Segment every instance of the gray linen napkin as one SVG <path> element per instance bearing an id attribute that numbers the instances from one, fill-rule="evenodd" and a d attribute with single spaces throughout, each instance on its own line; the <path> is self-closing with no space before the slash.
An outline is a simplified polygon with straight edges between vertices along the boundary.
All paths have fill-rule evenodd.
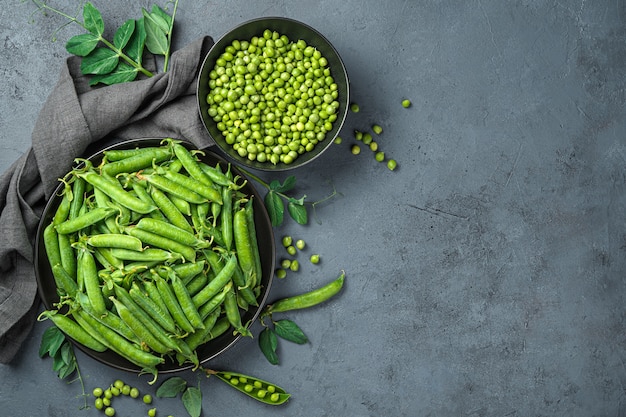
<path id="1" fill-rule="evenodd" d="M 0 363 L 10 363 L 32 328 L 38 310 L 39 302 L 33 264 L 33 246 L 39 220 L 44 206 L 58 184 L 58 179 L 71 169 L 75 158 L 119 140 L 148 137 L 159 138 L 164 137 L 185 138 L 201 149 L 213 144 L 203 127 L 198 114 L 195 92 L 198 72 L 203 59 L 214 42 L 210 37 L 203 37 L 172 54 L 168 72 L 128 83 L 96 88 L 89 87 L 87 78 L 79 72 L 80 59 L 70 56 L 63 68 L 57 83 L 40 112 L 32 136 L 32 147 L 0 177 L 0 311 Z"/>

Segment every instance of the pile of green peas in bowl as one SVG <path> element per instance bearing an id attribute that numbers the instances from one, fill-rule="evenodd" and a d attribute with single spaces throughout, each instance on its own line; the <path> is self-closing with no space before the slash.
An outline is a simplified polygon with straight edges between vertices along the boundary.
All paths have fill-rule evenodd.
<path id="1" fill-rule="evenodd" d="M 205 59 L 198 81 L 198 101 L 201 118 L 209 133 L 221 150 L 241 165 L 263 170 L 283 170 L 298 167 L 319 156 L 332 142 L 341 128 L 346 116 L 349 99 L 348 77 L 338 53 L 320 33 L 303 23 L 288 18 L 260 18 L 245 23 L 230 31 L 214 45 Z"/>

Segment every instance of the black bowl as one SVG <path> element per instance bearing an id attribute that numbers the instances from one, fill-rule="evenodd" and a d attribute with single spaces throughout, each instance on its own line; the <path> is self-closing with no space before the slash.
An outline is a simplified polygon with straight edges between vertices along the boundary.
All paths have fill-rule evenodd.
<path id="1" fill-rule="evenodd" d="M 225 153 L 230 159 L 243 166 L 266 171 L 283 171 L 293 169 L 306 164 L 319 156 L 331 145 L 341 129 L 345 120 L 349 105 L 349 82 L 348 75 L 340 55 L 330 42 L 320 33 L 313 28 L 301 22 L 292 19 L 280 17 L 265 17 L 247 21 L 224 34 L 212 47 L 205 58 L 200 71 L 197 87 L 198 106 L 201 119 L 209 134 L 221 151 Z M 332 130 L 326 133 L 325 139 L 319 142 L 312 151 L 301 154 L 290 164 L 253 161 L 239 155 L 226 141 L 223 135 L 217 127 L 217 123 L 208 115 L 208 105 L 206 98 L 209 93 L 209 74 L 215 66 L 216 61 L 228 45 L 231 45 L 234 40 L 249 40 L 255 36 L 261 36 L 266 29 L 285 35 L 292 41 L 303 40 L 309 45 L 315 47 L 327 59 L 331 74 L 338 87 L 338 96 L 339 106 Z"/>
<path id="2" fill-rule="evenodd" d="M 262 202 L 262 198 L 253 186 L 250 180 L 240 191 L 254 197 L 254 208 L 256 232 L 262 264 L 262 289 L 259 298 L 259 306 L 242 313 L 242 320 L 243 324 L 255 322 L 267 300 L 271 285 L 275 266 L 275 243 L 273 231 L 269 217 Z M 46 253 L 43 241 L 43 230 L 52 220 L 61 200 L 58 196 L 62 189 L 62 183 L 55 191 L 54 197 L 49 200 L 44 210 L 38 229 L 34 248 L 35 258 L 35 272 L 40 296 L 46 309 L 55 309 L 54 304 L 59 301 L 54 278 Z M 229 349 L 242 337 L 238 334 L 234 335 L 230 330 L 220 336 L 197 348 L 198 357 L 201 363 L 205 363 Z M 140 372 L 138 367 L 110 350 L 103 352 L 96 352 L 70 339 L 74 345 L 91 357 L 105 364 L 118 369 L 133 372 Z M 104 151 L 110 149 L 126 149 L 139 147 L 158 146 L 161 139 L 135 139 L 116 144 L 106 148 L 87 158 L 96 165 L 102 161 Z M 176 372 L 192 368 L 192 364 L 179 365 L 176 361 L 168 359 L 165 363 L 156 368 L 160 373 Z M 205 155 L 201 157 L 204 162 L 213 166 L 219 162 L 224 167 L 229 163 L 213 152 L 204 150 Z M 232 174 L 246 178 L 235 167 L 231 165 Z M 194 149 L 193 145 L 183 141 L 182 143 L 189 149 Z"/>

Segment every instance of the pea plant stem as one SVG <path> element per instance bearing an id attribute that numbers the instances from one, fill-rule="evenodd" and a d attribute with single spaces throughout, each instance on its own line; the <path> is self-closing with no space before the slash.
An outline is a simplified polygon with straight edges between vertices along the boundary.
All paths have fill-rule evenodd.
<path id="1" fill-rule="evenodd" d="M 168 41 L 167 44 L 167 50 L 164 56 L 163 72 L 166 72 L 168 67 L 169 62 L 172 39 L 172 37 L 173 27 L 176 15 L 178 3 L 178 0 L 176 0 L 174 3 L 171 22 L 167 36 Z"/>
<path id="2" fill-rule="evenodd" d="M 105 45 L 116 53 L 121 58 L 129 64 L 148 77 L 152 77 L 154 74 L 146 69 L 141 65 L 133 60 L 112 44 L 100 35 L 98 35 L 98 39 Z M 84 23 L 77 18 L 46 4 L 46 3 L 39 0 L 32 0 L 40 9 L 47 10 L 68 19 L 68 24 L 75 23 L 77 24 L 87 31 L 88 31 Z"/>

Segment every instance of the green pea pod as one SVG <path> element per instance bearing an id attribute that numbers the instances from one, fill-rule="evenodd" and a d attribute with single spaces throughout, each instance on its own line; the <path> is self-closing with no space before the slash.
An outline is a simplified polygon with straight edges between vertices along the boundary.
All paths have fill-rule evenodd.
<path id="1" fill-rule="evenodd" d="M 51 268 L 62 263 L 61 258 L 58 235 L 54 225 L 55 224 L 51 223 L 44 228 L 43 237 L 44 246 L 49 263 Z"/>
<path id="2" fill-rule="evenodd" d="M 114 305 L 117 312 L 124 322 L 137 336 L 141 341 L 141 346 L 145 345 L 150 349 L 158 353 L 163 354 L 167 353 L 171 350 L 159 341 L 139 320 L 126 306 L 114 297 L 110 297 L 110 298 Z"/>
<path id="3" fill-rule="evenodd" d="M 222 198 L 218 190 L 210 186 L 196 180 L 195 179 L 179 173 L 173 172 L 168 170 L 164 172 L 164 177 L 182 186 L 199 194 L 210 202 L 217 202 L 218 204 L 222 202 Z"/>
<path id="4" fill-rule="evenodd" d="M 194 350 L 203 343 L 209 336 L 220 315 L 220 310 L 216 310 L 209 314 L 203 321 L 203 328 L 199 330 L 185 338 L 185 342 L 186 342 L 190 349 Z"/>
<path id="5" fill-rule="evenodd" d="M 96 313 L 91 305 L 89 298 L 85 293 L 78 291 L 75 296 L 75 298 L 82 309 L 100 323 L 110 328 L 131 342 L 139 344 L 140 340 L 137 336 L 119 316 L 111 311 L 107 311 L 104 315 Z"/>
<path id="6" fill-rule="evenodd" d="M 204 288 L 192 298 L 194 305 L 198 308 L 208 301 L 222 290 L 231 279 L 237 264 L 237 255 L 232 254 L 222 269 L 218 273 L 216 270 L 216 275 L 214 279 L 208 283 L 206 287 Z"/>
<path id="7" fill-rule="evenodd" d="M 161 175 L 155 174 L 150 174 L 144 175 L 137 175 L 139 179 L 148 181 L 152 185 L 158 188 L 162 191 L 175 196 L 193 204 L 200 204 L 208 200 L 201 195 L 189 188 L 181 185 Z"/>
<path id="8" fill-rule="evenodd" d="M 104 248 L 122 248 L 137 251 L 143 251 L 142 241 L 135 237 L 123 234 L 113 233 L 107 234 L 98 234 L 87 237 L 85 241 L 89 246 Z"/>
<path id="9" fill-rule="evenodd" d="M 137 224 L 137 228 L 168 238 L 181 244 L 196 248 L 208 247 L 208 242 L 198 239 L 193 233 L 172 224 L 166 221 L 143 217 Z"/>
<path id="10" fill-rule="evenodd" d="M 209 277 L 207 273 L 200 273 L 187 282 L 182 281 L 185 285 L 190 296 L 192 297 L 196 294 L 203 288 L 204 288 L 209 281 Z"/>
<path id="11" fill-rule="evenodd" d="M 185 285 L 179 277 L 173 272 L 169 277 L 171 288 L 172 288 L 177 300 L 189 322 L 190 322 L 195 329 L 203 329 L 204 327 L 203 321 L 197 309 L 193 303 L 192 299 Z"/>
<path id="12" fill-rule="evenodd" d="M 71 205 L 71 202 L 67 192 L 64 193 L 60 203 L 57 209 L 53 218 L 54 225 L 59 224 L 68 219 Z"/>
<path id="13" fill-rule="evenodd" d="M 239 306 L 237 302 L 237 296 L 234 288 L 232 286 L 226 294 L 224 301 L 224 309 L 227 317 L 231 325 L 234 327 L 235 331 L 243 336 L 252 337 L 252 334 L 249 329 L 244 326 L 241 321 L 241 315 L 239 310 Z"/>
<path id="14" fill-rule="evenodd" d="M 91 252 L 86 249 L 80 249 L 78 261 L 78 267 L 81 271 L 82 278 L 84 282 L 84 286 L 91 305 L 96 313 L 102 315 L 106 314 L 106 304 L 101 289 L 95 259 Z"/>
<path id="15" fill-rule="evenodd" d="M 72 219 L 67 220 L 55 226 L 58 233 L 61 234 L 68 234 L 76 232 L 89 227 L 102 220 L 114 214 L 116 210 L 109 208 L 101 208 L 97 207 L 87 212 Z"/>
<path id="16" fill-rule="evenodd" d="M 107 175 L 114 176 L 121 173 L 131 173 L 139 171 L 143 169 L 151 167 L 155 163 L 162 162 L 172 157 L 172 152 L 167 147 L 151 149 L 145 149 L 132 156 L 113 162 L 103 164 L 101 171 Z"/>
<path id="17" fill-rule="evenodd" d="M 193 229 L 185 217 L 168 196 L 156 187 L 149 187 L 149 192 L 155 203 L 164 216 L 174 225 L 193 234 Z"/>
<path id="18" fill-rule="evenodd" d="M 75 279 L 77 270 L 77 259 L 75 251 L 72 246 L 73 236 L 69 234 L 58 234 L 59 242 L 59 247 L 61 258 L 61 262 L 64 268 L 71 277 Z"/>
<path id="19" fill-rule="evenodd" d="M 136 227 L 129 227 L 125 229 L 128 234 L 137 238 L 145 244 L 182 255 L 188 262 L 195 262 L 196 256 L 196 252 L 192 247 L 185 245 L 173 240 Z"/>
<path id="20" fill-rule="evenodd" d="M 338 278 L 323 286 L 312 291 L 291 297 L 284 298 L 266 306 L 261 316 L 264 317 L 272 314 L 273 313 L 283 312 L 311 307 L 321 303 L 329 299 L 338 293 L 342 289 L 345 278 L 345 272 L 342 271 Z"/>
<path id="21" fill-rule="evenodd" d="M 50 311 L 44 311 L 41 316 L 49 319 L 64 333 L 82 345 L 97 352 L 103 352 L 107 350 L 107 346 L 98 341 L 75 321 L 66 316 Z"/>
<path id="22" fill-rule="evenodd" d="M 245 205 L 245 211 L 249 234 L 250 243 L 252 252 L 252 256 L 254 257 L 254 269 L 258 284 L 262 278 L 262 266 L 257 237 L 256 231 L 256 227 L 254 217 L 254 211 L 253 200 L 251 197 Z"/>
<path id="23" fill-rule="evenodd" d="M 111 200 L 127 208 L 132 211 L 143 214 L 147 214 L 156 209 L 156 207 L 146 203 L 123 189 L 119 182 L 115 181 L 91 171 L 79 174 L 79 175 L 96 188 L 98 188 L 104 193 L 109 196 Z"/>
<path id="24" fill-rule="evenodd" d="M 282 388 L 276 385 L 266 381 L 250 376 L 234 372 L 226 371 L 212 371 L 210 370 L 206 373 L 215 375 L 222 381 L 226 383 L 230 386 L 258 401 L 272 405 L 277 405 L 284 404 L 291 396 Z"/>
<path id="25" fill-rule="evenodd" d="M 223 188 L 222 193 L 223 208 L 221 212 L 220 221 L 222 241 L 223 241 L 226 249 L 230 251 L 232 247 L 233 237 L 233 204 L 232 200 L 233 198 L 232 191 L 228 188 Z"/>
<path id="26" fill-rule="evenodd" d="M 180 161 L 185 169 L 193 178 L 202 183 L 209 186 L 214 185 L 210 178 L 206 175 L 195 158 L 187 148 L 180 144 L 174 144 L 173 146 L 174 152 L 176 156 Z"/>
<path id="27" fill-rule="evenodd" d="M 86 184 L 83 179 L 79 177 L 75 177 L 72 188 L 72 195 L 73 197 L 70 204 L 70 210 L 68 215 L 68 219 L 73 219 L 78 216 L 84 201 L 85 186 Z"/>
<path id="28" fill-rule="evenodd" d="M 223 303 L 227 293 L 232 288 L 232 282 L 229 282 L 219 293 L 214 296 L 207 302 L 201 306 L 200 306 L 198 310 L 202 318 L 205 319 L 210 314 L 214 311 L 220 309 Z"/>
<path id="29" fill-rule="evenodd" d="M 243 272 L 249 287 L 254 288 L 255 284 L 259 280 L 256 274 L 255 257 L 252 244 L 251 243 L 249 227 L 245 209 L 241 208 L 233 215 L 233 232 L 235 244 L 240 266 Z"/>
<path id="30" fill-rule="evenodd" d="M 60 264 L 55 264 L 52 268 L 53 275 L 57 288 L 72 298 L 74 298 L 78 288 L 77 282 L 74 280 Z"/>
<path id="31" fill-rule="evenodd" d="M 162 262 L 172 262 L 181 259 L 182 256 L 163 249 L 153 248 L 147 248 L 142 251 L 138 251 L 116 248 L 109 249 L 112 256 L 120 260 L 149 262 L 153 261 Z"/>
<path id="32" fill-rule="evenodd" d="M 114 331 L 98 322 L 92 316 L 80 311 L 78 312 L 86 322 L 107 341 L 108 347 L 130 362 L 138 366 L 147 370 L 153 370 L 158 365 L 162 364 L 165 360 L 160 357 L 144 351 L 131 343 Z"/>
<path id="33" fill-rule="evenodd" d="M 177 334 L 176 325 L 167 308 L 164 309 L 161 305 L 143 291 L 137 282 L 133 282 L 129 291 L 129 294 L 135 303 L 141 308 L 167 331 L 173 334 Z"/>
<path id="34" fill-rule="evenodd" d="M 179 327 L 187 333 L 192 333 L 195 331 L 195 327 L 191 324 L 179 302 L 173 290 L 168 283 L 156 273 L 154 273 L 153 278 L 161 296 L 169 312 Z"/>
<path id="35" fill-rule="evenodd" d="M 157 322 L 139 306 L 134 301 L 127 290 L 118 285 L 114 285 L 115 295 L 124 305 L 130 309 L 141 324 L 160 342 L 164 345 L 173 350 L 179 350 L 174 338 L 171 338 L 163 328 L 161 324 Z"/>
<path id="36" fill-rule="evenodd" d="M 165 149 L 169 147 L 165 146 L 161 146 L 159 147 L 154 146 L 150 147 L 140 147 L 125 149 L 112 149 L 103 151 L 107 163 L 113 161 L 117 161 L 135 156 L 144 153 L 147 151 Z"/>

